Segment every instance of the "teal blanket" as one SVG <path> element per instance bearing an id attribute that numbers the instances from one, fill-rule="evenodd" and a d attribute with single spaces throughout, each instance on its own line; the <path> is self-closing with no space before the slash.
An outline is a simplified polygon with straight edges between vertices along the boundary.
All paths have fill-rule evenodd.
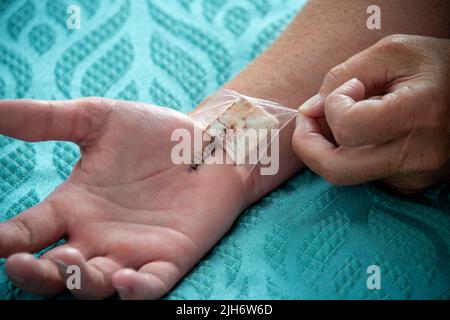
<path id="1" fill-rule="evenodd" d="M 234 75 L 271 43 L 301 8 L 304 1 L 284 0 L 140 0 L 0 0 L 0 98 L 21 98 L 58 99 L 95 95 L 122 99 L 139 100 L 172 107 L 185 113 Z M 450 299 L 450 185 L 442 185 L 414 198 L 405 199 L 388 193 L 372 185 L 349 187 L 333 187 L 312 172 L 305 170 L 242 214 L 230 232 L 166 298 L 223 299 Z M 67 177 L 80 154 L 76 146 L 63 142 L 26 143 L 0 136 L 0 220 L 5 220 L 41 201 Z M 13 287 L 4 274 L 4 260 L 0 260 L 0 299 L 43 299 Z M 66 26 L 68 4 L 77 4 L 81 9 L 81 30 L 68 30 Z M 380 267 L 381 289 L 367 289 L 368 267 L 374 265 Z"/>

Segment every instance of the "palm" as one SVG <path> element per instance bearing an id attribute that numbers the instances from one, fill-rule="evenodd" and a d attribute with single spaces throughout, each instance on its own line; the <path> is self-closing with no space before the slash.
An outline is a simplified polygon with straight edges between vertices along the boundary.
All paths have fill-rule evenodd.
<path id="1" fill-rule="evenodd" d="M 188 165 L 173 165 L 170 156 L 172 145 L 170 138 L 172 131 L 177 128 L 193 129 L 193 123 L 188 117 L 169 109 L 128 102 L 104 100 L 83 100 L 72 103 L 76 110 L 84 108 L 90 126 L 83 125 L 83 118 L 79 121 L 69 121 L 76 126 L 68 130 L 81 147 L 82 155 L 68 180 L 60 186 L 42 203 L 3 225 L 2 228 L 12 230 L 15 234 L 4 248 L 0 247 L 0 256 L 22 251 L 34 251 L 65 237 L 67 243 L 46 253 L 39 261 L 22 252 L 8 258 L 7 268 L 9 275 L 16 284 L 24 289 L 45 294 L 54 294 L 64 289 L 64 279 L 67 265 L 77 265 L 81 267 L 82 281 L 82 290 L 72 290 L 75 295 L 81 297 L 104 298 L 114 293 L 117 287 L 123 298 L 157 298 L 167 292 L 227 230 L 240 210 L 238 191 L 235 187 L 239 182 L 239 174 L 231 167 L 208 167 L 194 172 Z M 230 183 L 221 188 L 215 187 L 217 179 L 224 175 L 225 169 Z M 234 208 L 226 204 L 231 201 L 235 203 Z M 40 219 L 40 225 L 29 227 Z M 18 236 L 17 228 L 23 232 Z"/>

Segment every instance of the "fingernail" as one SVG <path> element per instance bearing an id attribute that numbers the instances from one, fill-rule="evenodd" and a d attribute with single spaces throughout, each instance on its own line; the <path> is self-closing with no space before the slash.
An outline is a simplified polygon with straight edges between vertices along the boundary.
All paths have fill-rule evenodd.
<path id="1" fill-rule="evenodd" d="M 131 290 L 131 288 L 123 286 L 114 286 L 114 287 L 118 292 L 118 293 L 122 298 L 122 296 L 126 296 L 130 294 Z"/>
<path id="2" fill-rule="evenodd" d="M 358 85 L 360 82 L 358 78 L 354 77 L 344 83 L 335 90 L 336 91 L 341 91 L 350 87 L 350 88 L 356 86 L 354 85 Z"/>
<path id="3" fill-rule="evenodd" d="M 346 82 L 347 85 L 355 83 L 358 83 L 359 81 L 359 79 L 355 77 L 352 78 Z"/>
<path id="4" fill-rule="evenodd" d="M 323 97 L 319 94 L 316 94 L 303 103 L 298 109 L 298 110 L 303 112 L 315 107 L 323 101 Z"/>
<path id="5" fill-rule="evenodd" d="M 305 115 L 299 113 L 297 116 L 296 121 L 296 128 L 298 128 L 303 132 L 310 132 L 314 130 L 312 123 L 313 119 L 310 118 Z"/>

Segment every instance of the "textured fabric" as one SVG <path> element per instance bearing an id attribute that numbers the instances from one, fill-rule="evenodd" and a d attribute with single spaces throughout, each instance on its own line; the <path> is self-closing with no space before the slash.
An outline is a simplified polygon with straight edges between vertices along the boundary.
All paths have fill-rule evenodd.
<path id="1" fill-rule="evenodd" d="M 278 0 L 175 0 L 171 1 L 87 0 L 0 0 L 0 98 L 26 98 L 58 99 L 94 95 L 143 101 L 170 106 L 183 112 L 187 111 L 229 79 L 270 44 L 299 10 L 304 1 Z M 172 299 L 183 298 L 288 298 L 385 299 L 450 298 L 450 186 L 440 186 L 412 199 L 402 199 L 386 193 L 371 185 L 348 187 L 332 187 L 310 171 L 306 170 L 244 212 L 226 236 L 166 298 Z M 73 144 L 60 142 L 26 143 L 0 136 L 0 219 L 5 220 L 41 201 L 67 176 L 80 154 Z M 4 299 L 43 299 L 17 289 L 7 279 L 4 272 L 4 260 L 0 260 L 0 297 Z M 80 5 L 82 14 L 81 29 L 70 31 L 66 28 L 67 6 L 74 3 Z M 378 265 L 381 269 L 381 290 L 367 290 L 368 265 Z"/>

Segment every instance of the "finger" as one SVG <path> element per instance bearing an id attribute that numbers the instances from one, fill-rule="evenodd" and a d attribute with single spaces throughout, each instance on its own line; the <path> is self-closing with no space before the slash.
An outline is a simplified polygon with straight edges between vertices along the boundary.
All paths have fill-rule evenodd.
<path id="1" fill-rule="evenodd" d="M 17 252 L 35 252 L 48 246 L 64 237 L 66 233 L 66 222 L 63 215 L 59 214 L 55 206 L 51 200 L 47 200 L 6 221 L 0 223 L 0 257 L 6 257 Z"/>
<path id="2" fill-rule="evenodd" d="M 389 90 L 391 81 L 409 75 L 412 70 L 408 67 L 410 62 L 400 55 L 387 48 L 381 40 L 376 44 L 357 54 L 351 57 L 347 60 L 331 69 L 326 75 L 320 87 L 319 92 L 322 96 L 326 97 L 338 87 L 353 78 L 359 79 L 364 85 L 366 89 L 366 97 L 385 94 Z"/>
<path id="3" fill-rule="evenodd" d="M 383 178 L 392 175 L 396 172 L 398 162 L 396 158 L 399 146 L 397 142 L 394 142 L 376 146 L 352 147 L 339 147 L 337 148 L 322 135 L 318 121 L 299 113 L 296 129 L 295 129 L 292 142 L 294 151 L 307 166 L 333 184 L 342 185 L 350 185 Z"/>
<path id="4" fill-rule="evenodd" d="M 49 259 L 58 267 L 59 273 L 66 283 L 66 286 L 73 295 L 79 299 L 104 299 L 114 294 L 115 290 L 111 284 L 112 275 L 122 267 L 122 266 L 111 259 L 106 257 L 95 257 L 87 261 L 81 252 L 77 249 L 71 248 L 59 252 Z M 75 278 L 71 276 L 76 273 L 80 276 L 78 284 Z"/>
<path id="5" fill-rule="evenodd" d="M 6 262 L 6 271 L 8 276 L 15 286 L 23 290 L 37 294 L 51 296 L 63 291 L 64 289 L 64 284 L 60 276 L 57 268 L 55 264 L 48 260 L 42 259 L 37 259 L 32 255 L 28 253 L 17 253 L 9 257 Z"/>
<path id="6" fill-rule="evenodd" d="M 310 117 L 315 118 L 321 118 L 325 117 L 324 104 L 325 106 L 325 96 L 324 96 L 319 93 L 306 100 L 298 109 L 299 111 Z"/>
<path id="7" fill-rule="evenodd" d="M 356 77 L 363 85 L 365 89 L 364 94 L 369 96 L 379 95 L 382 91 L 388 81 L 386 74 L 386 67 L 378 62 L 375 62 L 374 59 L 370 60 L 370 52 L 363 52 L 354 56 L 345 62 L 335 67 L 329 71 L 325 77 L 317 94 L 306 101 L 299 107 L 299 111 L 310 117 L 317 118 L 325 117 L 324 107 L 326 98 L 337 88 Z M 359 88 L 355 88 L 355 93 L 359 95 Z"/>
<path id="8" fill-rule="evenodd" d="M 26 291 L 38 294 L 51 296 L 60 293 L 66 289 L 64 281 L 60 274 L 57 265 L 50 259 L 59 252 L 79 246 L 75 243 L 68 242 L 68 243 L 62 245 L 48 251 L 39 258 L 35 258 L 33 255 L 26 253 L 20 253 L 14 254 L 7 259 L 6 266 L 8 275 L 13 283 L 18 287 Z M 81 246 L 80 250 L 85 251 Z"/>
<path id="9" fill-rule="evenodd" d="M 357 78 L 364 84 L 365 90 L 365 98 L 369 98 L 375 96 L 380 96 L 393 91 L 400 84 L 411 75 L 415 73 L 418 63 L 416 62 L 417 56 L 411 56 L 409 49 L 402 50 L 406 48 L 400 43 L 392 39 L 386 38 L 331 69 L 325 76 L 318 93 L 315 98 L 307 101 L 299 110 L 310 117 L 320 117 L 320 105 L 326 98 L 330 94 L 337 88 L 346 82 L 353 78 Z"/>
<path id="10" fill-rule="evenodd" d="M 339 145 L 350 146 L 357 146 L 379 144 L 402 137 L 410 132 L 415 124 L 411 119 L 411 115 L 414 112 L 411 107 L 414 103 L 412 90 L 408 87 L 403 87 L 378 99 L 373 99 L 363 100 L 365 96 L 365 87 L 363 83 L 357 79 L 353 78 L 342 85 L 332 92 L 325 100 L 325 113 L 326 119 L 333 133 L 334 138 Z"/>
<path id="11" fill-rule="evenodd" d="M 146 264 L 137 272 L 132 269 L 123 269 L 115 273 L 112 280 L 114 286 L 117 290 L 122 300 L 151 300 L 160 298 L 172 288 L 181 277 L 181 273 L 177 266 L 173 263 L 162 261 L 155 261 Z"/>
<path id="12" fill-rule="evenodd" d="M 31 100 L 26 99 L 18 100 L 0 100 L 0 134 L 27 141 L 63 140 L 81 144 L 90 133 L 97 130 L 99 119 L 105 118 L 111 104 L 111 100 L 103 99 L 91 99 L 86 99 L 55 101 Z"/>

